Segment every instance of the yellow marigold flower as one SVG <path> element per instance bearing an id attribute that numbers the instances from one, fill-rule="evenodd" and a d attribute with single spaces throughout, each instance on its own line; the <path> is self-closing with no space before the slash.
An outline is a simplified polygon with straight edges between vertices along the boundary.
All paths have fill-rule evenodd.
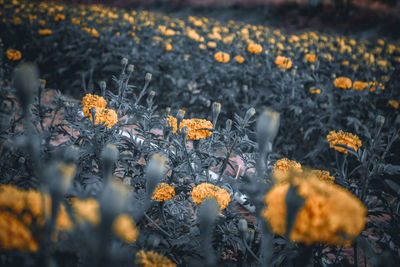
<path id="1" fill-rule="evenodd" d="M 138 235 L 138 231 L 133 221 L 133 220 L 129 215 L 125 214 L 120 214 L 115 220 L 112 227 L 115 234 L 125 242 L 128 243 L 134 243 L 137 239 Z"/>
<path id="2" fill-rule="evenodd" d="M 201 50 L 205 50 L 206 49 L 206 45 L 204 44 L 199 44 L 199 47 Z"/>
<path id="3" fill-rule="evenodd" d="M 344 132 L 341 130 L 338 132 L 332 131 L 327 135 L 327 139 L 330 144 L 330 148 L 334 148 L 336 150 L 345 154 L 348 154 L 348 150 L 342 147 L 336 146 L 337 144 L 344 145 L 348 145 L 346 146 L 353 148 L 357 152 L 358 148 L 362 146 L 362 142 L 357 135 L 352 134 L 350 133 Z"/>
<path id="4" fill-rule="evenodd" d="M 36 252 L 38 249 L 38 245 L 28 227 L 16 217 L 18 215 L 5 210 L 0 212 L 0 248 L 6 250 L 12 250 L 27 251 Z"/>
<path id="5" fill-rule="evenodd" d="M 303 172 L 301 164 L 295 161 L 287 159 L 288 158 L 283 158 L 281 159 L 276 161 L 275 166 L 274 164 L 273 176 L 275 183 L 281 183 L 286 181 L 289 177 L 290 172 Z"/>
<path id="6" fill-rule="evenodd" d="M 225 209 L 228 204 L 229 204 L 230 200 L 230 196 L 228 192 L 226 190 L 212 184 L 208 183 L 202 183 L 193 188 L 192 193 L 192 198 L 195 204 L 198 205 L 202 203 L 206 198 L 212 198 L 216 199 L 219 205 L 220 209 L 221 210 Z"/>
<path id="7" fill-rule="evenodd" d="M 244 62 L 244 58 L 242 56 L 238 55 L 237 54 L 234 58 L 237 62 L 241 64 L 242 63 Z"/>
<path id="8" fill-rule="evenodd" d="M 16 61 L 21 59 L 22 58 L 22 54 L 19 50 L 13 49 L 7 49 L 6 52 L 6 54 L 9 60 Z"/>
<path id="9" fill-rule="evenodd" d="M 304 200 L 304 204 L 298 213 L 290 235 L 291 242 L 301 242 L 309 245 L 315 243 L 322 243 L 330 245 L 349 245 L 353 239 L 359 235 L 364 228 L 366 220 L 366 210 L 361 201 L 344 188 L 338 185 L 322 181 L 315 177 L 307 177 L 307 172 L 302 175 L 297 173 L 296 175 L 300 175 L 299 179 L 292 179 L 293 183 L 297 188 L 297 192 Z M 290 185 L 290 183 L 276 184 L 266 195 L 264 200 L 266 205 L 263 216 L 269 223 L 273 232 L 280 235 L 285 235 L 286 229 L 286 204 L 285 199 Z"/>
<path id="10" fill-rule="evenodd" d="M 100 222 L 99 208 L 99 204 L 96 199 L 91 198 L 87 199 L 85 199 L 71 198 L 69 201 L 74 211 L 78 224 L 83 224 L 87 221 L 89 221 L 92 225 L 97 226 Z"/>
<path id="11" fill-rule="evenodd" d="M 169 185 L 165 183 L 159 183 L 156 188 L 153 194 L 152 199 L 158 201 L 158 202 L 167 201 L 171 199 L 175 196 L 175 191 L 174 187 Z"/>
<path id="12" fill-rule="evenodd" d="M 209 41 L 207 44 L 208 47 L 212 48 L 216 48 L 217 47 L 217 43 L 213 41 Z"/>
<path id="13" fill-rule="evenodd" d="M 104 123 L 109 128 L 110 128 L 115 125 L 118 121 L 118 117 L 116 112 L 114 111 L 116 110 L 105 108 L 100 108 L 96 107 L 95 120 L 95 124 Z M 89 116 L 90 120 L 92 120 L 92 116 L 90 113 Z"/>
<path id="14" fill-rule="evenodd" d="M 188 127 L 189 131 L 187 137 L 187 139 L 195 140 L 204 139 L 212 134 L 212 132 L 206 129 L 213 129 L 213 126 L 211 122 L 207 120 L 193 118 L 195 119 L 183 119 L 180 124 L 180 131 L 184 126 Z M 176 135 L 177 131 L 177 120 L 174 116 L 170 116 L 165 120 L 168 122 L 169 126 L 173 127 L 173 131 Z"/>
<path id="15" fill-rule="evenodd" d="M 226 63 L 230 61 L 230 55 L 227 53 L 220 51 L 214 54 L 214 59 L 219 62 L 222 63 Z"/>
<path id="16" fill-rule="evenodd" d="M 41 35 L 50 35 L 52 34 L 52 30 L 50 29 L 40 29 L 39 31 L 38 29 L 38 34 Z"/>
<path id="17" fill-rule="evenodd" d="M 368 83 L 367 82 L 355 81 L 353 84 L 353 90 L 359 90 L 361 91 L 365 89 L 368 85 Z"/>
<path id="18" fill-rule="evenodd" d="M 304 58 L 306 58 L 304 59 L 311 63 L 313 63 L 317 61 L 317 59 L 316 55 L 312 53 L 307 53 L 309 54 L 306 54 Z"/>
<path id="19" fill-rule="evenodd" d="M 58 22 L 57 21 L 65 20 L 66 16 L 63 14 L 58 14 L 54 17 L 54 21 Z"/>
<path id="20" fill-rule="evenodd" d="M 166 257 L 155 252 L 151 251 L 146 252 L 142 250 L 140 250 L 136 255 L 135 264 L 137 264 L 141 266 L 142 267 L 175 267 L 178 266 Z"/>
<path id="21" fill-rule="evenodd" d="M 262 52 L 263 50 L 262 46 L 259 44 L 254 43 L 250 43 L 249 45 L 248 43 L 248 47 L 247 50 L 251 53 L 258 54 Z"/>
<path id="22" fill-rule="evenodd" d="M 204 38 L 199 35 L 195 30 L 191 29 L 190 29 L 187 34 L 189 38 L 194 40 L 198 42 L 200 42 L 204 41 Z"/>
<path id="23" fill-rule="evenodd" d="M 396 109 L 398 109 L 399 105 L 399 102 L 395 100 L 391 99 L 393 100 L 389 100 L 388 103 L 389 105 Z"/>
<path id="24" fill-rule="evenodd" d="M 292 62 L 289 58 L 282 56 L 277 56 L 275 59 L 275 64 L 281 69 L 290 69 L 292 66 Z"/>
<path id="25" fill-rule="evenodd" d="M 309 89 L 310 93 L 315 94 L 320 94 L 321 93 L 321 89 L 317 88 L 313 86 Z"/>
<path id="26" fill-rule="evenodd" d="M 94 107 L 97 108 L 105 108 L 107 105 L 107 101 L 102 97 L 97 95 L 87 94 L 82 98 L 83 110 L 85 116 L 89 116 L 90 112 L 90 109 Z"/>
<path id="27" fill-rule="evenodd" d="M 334 86 L 340 88 L 344 89 L 348 89 L 352 87 L 352 83 L 351 79 L 350 79 L 346 77 L 339 77 L 334 80 Z"/>

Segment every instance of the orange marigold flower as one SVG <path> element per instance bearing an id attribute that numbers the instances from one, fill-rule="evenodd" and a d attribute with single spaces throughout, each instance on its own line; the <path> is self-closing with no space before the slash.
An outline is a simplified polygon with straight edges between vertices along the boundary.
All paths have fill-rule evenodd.
<path id="1" fill-rule="evenodd" d="M 57 21 L 65 20 L 66 16 L 63 14 L 58 14 L 54 17 L 54 21 L 58 22 Z"/>
<path id="2" fill-rule="evenodd" d="M 220 51 L 214 54 L 214 59 L 219 62 L 222 63 L 226 63 L 230 61 L 230 55 L 227 53 Z"/>
<path id="3" fill-rule="evenodd" d="M 21 59 L 22 58 L 22 54 L 19 50 L 13 49 L 7 49 L 6 52 L 7 57 L 9 60 L 16 61 Z"/>
<path id="4" fill-rule="evenodd" d="M 276 161 L 275 166 L 274 164 L 273 176 L 275 183 L 281 183 L 286 181 L 289 177 L 290 172 L 303 172 L 301 164 L 295 161 L 287 159 L 288 158 L 283 158 L 281 159 Z"/>
<path id="5" fill-rule="evenodd" d="M 333 183 L 335 179 L 335 177 L 331 176 L 329 172 L 328 171 L 320 170 L 310 170 L 310 175 L 315 175 L 319 180 L 324 181 L 329 183 Z"/>
<path id="6" fill-rule="evenodd" d="M 367 82 L 355 81 L 353 84 L 353 90 L 359 90 L 361 91 L 365 89 L 368 85 L 368 83 Z"/>
<path id="7" fill-rule="evenodd" d="M 39 31 L 38 29 L 38 34 L 41 35 L 50 35 L 52 34 L 52 30 L 50 29 L 40 29 Z"/>
<path id="8" fill-rule="evenodd" d="M 87 199 L 70 198 L 69 201 L 74 211 L 78 224 L 84 224 L 88 220 L 91 224 L 96 226 L 100 223 L 99 204 L 96 199 L 91 198 Z"/>
<path id="9" fill-rule="evenodd" d="M 346 77 L 339 77 L 334 80 L 334 86 L 340 88 L 344 89 L 348 89 L 352 87 L 352 83 L 351 79 L 350 79 Z"/>
<path id="10" fill-rule="evenodd" d="M 382 90 L 386 89 L 385 88 L 385 86 L 381 83 L 375 82 L 377 81 L 371 81 L 373 82 L 369 82 L 368 85 L 370 88 L 370 92 L 375 92 L 377 88 L 377 87 Z"/>
<path id="11" fill-rule="evenodd" d="M 399 102 L 395 100 L 391 99 L 393 100 L 389 100 L 388 103 L 389 105 L 396 109 L 400 108 L 399 107 Z"/>
<path id="12" fill-rule="evenodd" d="M 234 58 L 237 62 L 241 64 L 242 63 L 244 62 L 244 58 L 242 56 L 238 55 L 237 54 Z"/>
<path id="13" fill-rule="evenodd" d="M 212 48 L 216 48 L 217 47 L 217 43 L 213 41 L 209 41 L 207 44 L 208 47 Z"/>
<path id="14" fill-rule="evenodd" d="M 110 128 L 115 125 L 118 121 L 118 117 L 116 112 L 113 109 L 103 108 L 96 107 L 95 120 L 95 124 L 103 123 L 109 128 Z M 90 113 L 89 116 L 90 120 L 92 120 L 92 116 Z"/>
<path id="15" fill-rule="evenodd" d="M 313 86 L 313 88 L 312 86 L 309 90 L 311 94 L 320 94 L 321 93 L 321 89 L 319 89 Z"/>
<path id="16" fill-rule="evenodd" d="M 167 51 L 171 51 L 173 48 L 171 44 L 169 43 L 168 42 L 165 46 L 165 50 Z"/>
<path id="17" fill-rule="evenodd" d="M 80 24 L 80 20 L 76 18 L 71 18 L 71 20 L 72 24 L 76 25 Z"/>
<path id="18" fill-rule="evenodd" d="M 362 142 L 357 135 L 352 134 L 347 132 L 343 132 L 341 129 L 339 132 L 332 131 L 327 135 L 327 139 L 330 144 L 330 148 L 334 148 L 336 150 L 345 154 L 348 154 L 348 150 L 344 148 L 335 145 L 341 144 L 339 145 L 348 145 L 346 146 L 353 148 L 357 152 L 358 148 L 362 146 Z"/>
<path id="19" fill-rule="evenodd" d="M 248 47 L 247 50 L 251 53 L 258 54 L 262 52 L 263 50 L 262 46 L 259 44 L 254 43 L 250 43 L 249 45 L 248 43 Z"/>
<path id="20" fill-rule="evenodd" d="M 317 61 L 317 59 L 316 55 L 312 53 L 307 53 L 309 54 L 306 54 L 304 58 L 306 58 L 304 59 L 311 63 L 313 63 Z"/>
<path id="21" fill-rule="evenodd" d="M 175 196 L 175 191 L 174 187 L 169 185 L 166 183 L 159 183 L 156 188 L 153 194 L 152 199 L 158 201 L 158 202 L 167 201 L 171 199 Z"/>
<path id="22" fill-rule="evenodd" d="M 228 192 L 224 189 L 209 183 L 202 183 L 193 188 L 192 193 L 192 198 L 195 204 L 198 205 L 202 203 L 206 198 L 212 198 L 216 199 L 219 205 L 220 209 L 221 210 L 225 209 L 225 207 L 229 204 L 230 200 L 230 196 Z"/>
<path id="23" fill-rule="evenodd" d="M 107 101 L 102 97 L 97 95 L 87 94 L 82 98 L 83 110 L 85 116 L 89 116 L 90 112 L 90 109 L 94 107 L 99 108 L 105 108 L 107 105 Z"/>
<path id="24" fill-rule="evenodd" d="M 166 257 L 157 253 L 152 251 L 149 251 L 145 252 L 144 250 L 140 250 L 136 255 L 135 264 L 137 264 L 141 266 L 142 267 L 174 267 L 178 266 L 176 264 Z"/>
<path id="25" fill-rule="evenodd" d="M 364 228 L 366 220 L 366 209 L 361 201 L 344 188 L 338 185 L 322 181 L 315 177 L 308 177 L 308 173 L 296 174 L 301 177 L 292 180 L 297 189 L 297 194 L 304 199 L 304 204 L 297 214 L 290 236 L 291 242 L 301 242 L 309 245 L 315 243 L 322 243 L 330 245 L 350 245 L 351 241 L 361 233 Z M 285 235 L 286 231 L 286 203 L 285 199 L 290 185 L 288 182 L 281 184 L 276 184 L 266 195 L 264 199 L 266 206 L 263 216 L 269 223 L 273 232 L 280 235 Z"/>
<path id="26" fill-rule="evenodd" d="M 180 126 L 180 131 L 184 126 L 188 127 L 189 131 L 187 137 L 187 139 L 195 140 L 204 139 L 212 134 L 212 132 L 206 129 L 213 129 L 213 126 L 211 122 L 207 120 L 194 118 L 192 119 L 185 119 L 181 121 Z M 177 133 L 177 119 L 174 117 L 169 115 L 167 119 L 165 120 L 168 122 L 169 126 L 173 127 L 173 131 L 176 135 Z"/>
<path id="27" fill-rule="evenodd" d="M 290 69 L 292 66 L 292 62 L 289 58 L 282 56 L 277 56 L 275 59 L 275 64 L 281 69 Z"/>
<path id="28" fill-rule="evenodd" d="M 122 214 L 117 217 L 113 223 L 113 230 L 115 234 L 125 242 L 128 243 L 134 243 L 137 239 L 138 235 L 138 231 L 135 225 L 133 220 L 129 215 L 125 214 Z"/>
<path id="29" fill-rule="evenodd" d="M 5 210 L 0 212 L 0 245 L 1 249 L 8 250 L 12 250 L 27 251 L 36 252 L 38 249 L 38 245 L 34 238 L 32 233 L 26 225 L 17 218 L 17 214 Z"/>

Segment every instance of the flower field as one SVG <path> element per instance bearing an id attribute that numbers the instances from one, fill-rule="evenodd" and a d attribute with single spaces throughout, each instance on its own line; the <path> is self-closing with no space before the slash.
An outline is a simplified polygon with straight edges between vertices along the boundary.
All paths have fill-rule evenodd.
<path id="1" fill-rule="evenodd" d="M 176 16 L 148 10 L 42 1 L 0 0 L 0 266 L 376 266 L 395 266 L 400 259 L 400 113 L 400 38 L 365 38 L 362 33 L 344 34 L 304 30 L 292 32 L 270 26 L 191 15 Z"/>

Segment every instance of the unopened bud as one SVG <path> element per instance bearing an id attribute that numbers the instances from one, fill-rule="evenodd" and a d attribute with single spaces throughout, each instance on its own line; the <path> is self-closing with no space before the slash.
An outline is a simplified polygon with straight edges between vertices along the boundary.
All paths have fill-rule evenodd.
<path id="1" fill-rule="evenodd" d="M 28 109 L 28 106 L 33 102 L 34 92 L 37 88 L 38 78 L 38 74 L 37 69 L 34 64 L 28 63 L 22 63 L 15 69 L 13 82 L 15 87 L 17 91 L 17 95 L 21 104 L 21 105 L 26 113 Z"/>
<path id="2" fill-rule="evenodd" d="M 121 64 L 125 67 L 128 63 L 128 59 L 124 57 L 123 59 L 122 57 Z"/>
<path id="3" fill-rule="evenodd" d="M 148 104 L 153 102 L 154 97 L 155 95 L 155 91 L 150 91 L 148 96 L 146 100 Z"/>
<path id="4" fill-rule="evenodd" d="M 227 132 L 230 132 L 232 127 L 232 120 L 231 119 L 227 119 L 226 124 L 226 126 L 225 127 Z"/>
<path id="5" fill-rule="evenodd" d="M 129 64 L 127 69 L 129 74 L 133 73 L 134 69 L 134 65 L 133 64 Z"/>
<path id="6" fill-rule="evenodd" d="M 111 223 L 122 211 L 125 206 L 127 200 L 129 195 L 129 191 L 128 187 L 121 182 L 115 179 L 114 178 L 111 182 L 106 184 L 104 189 L 100 198 L 100 213 L 102 216 L 102 223 L 104 219 L 105 223 Z"/>
<path id="7" fill-rule="evenodd" d="M 247 110 L 244 120 L 247 122 L 256 112 L 254 108 L 251 108 Z"/>
<path id="8" fill-rule="evenodd" d="M 255 234 L 255 230 L 250 228 L 248 232 L 247 238 L 247 242 L 250 244 L 253 242 Z"/>
<path id="9" fill-rule="evenodd" d="M 259 117 L 258 119 L 256 128 L 257 132 L 257 138 L 259 146 L 259 150 L 263 152 L 266 148 L 268 142 L 273 142 L 273 141 L 277 134 L 279 129 L 280 121 L 280 114 L 277 112 L 270 109 L 266 109 Z"/>
<path id="10" fill-rule="evenodd" d="M 188 136 L 189 128 L 185 126 L 183 128 L 182 126 L 181 132 L 182 134 L 185 138 L 186 139 L 187 134 Z"/>
<path id="11" fill-rule="evenodd" d="M 382 126 L 385 122 L 385 117 L 380 115 L 379 114 L 376 118 L 376 121 L 377 125 Z"/>
<path id="12" fill-rule="evenodd" d="M 100 83 L 100 87 L 103 98 L 105 96 L 106 84 L 106 82 L 105 81 L 101 81 Z"/>
<path id="13" fill-rule="evenodd" d="M 145 81 L 148 82 L 150 82 L 152 78 L 152 74 L 150 73 L 146 73 L 145 77 Z"/>
<path id="14" fill-rule="evenodd" d="M 243 85 L 242 89 L 243 87 L 243 92 L 246 93 L 248 92 L 248 85 Z"/>
<path id="15" fill-rule="evenodd" d="M 180 109 L 179 109 L 176 116 L 177 120 L 182 120 L 183 119 L 186 112 L 184 111 L 186 110 Z"/>
<path id="16" fill-rule="evenodd" d="M 64 156 L 66 162 L 77 162 L 79 159 L 79 147 L 74 145 L 70 145 L 65 151 Z"/>
<path id="17" fill-rule="evenodd" d="M 199 213 L 199 223 L 200 233 L 203 234 L 208 233 L 215 221 L 219 211 L 219 205 L 215 198 L 208 198 L 204 200 L 200 206 Z"/>
<path id="18" fill-rule="evenodd" d="M 240 219 L 238 225 L 238 227 L 240 234 L 243 239 L 246 239 L 248 234 L 248 225 L 246 220 L 244 219 Z"/>
<path id="19" fill-rule="evenodd" d="M 169 107 L 167 107 L 166 110 L 166 116 L 169 116 L 171 112 L 171 108 Z"/>
<path id="20" fill-rule="evenodd" d="M 40 79 L 40 89 L 43 90 L 45 89 L 46 84 L 46 80 L 44 79 Z"/>
<path id="21" fill-rule="evenodd" d="M 119 153 L 118 149 L 115 145 L 111 144 L 107 144 L 103 149 L 100 156 L 101 158 L 102 165 L 104 178 L 109 179 L 112 173 L 112 171 L 114 164 L 118 159 L 119 157 Z"/>
<path id="22" fill-rule="evenodd" d="M 213 122 L 213 126 L 215 129 L 216 122 L 221 111 L 221 104 L 217 102 L 214 102 L 212 106 L 212 110 Z"/>
<path id="23" fill-rule="evenodd" d="M 161 179 L 165 174 L 166 170 L 167 158 L 166 159 L 163 155 L 156 153 L 154 153 L 150 159 L 146 167 L 146 189 L 147 195 L 149 198 L 149 200 L 152 196 L 154 190 Z"/>

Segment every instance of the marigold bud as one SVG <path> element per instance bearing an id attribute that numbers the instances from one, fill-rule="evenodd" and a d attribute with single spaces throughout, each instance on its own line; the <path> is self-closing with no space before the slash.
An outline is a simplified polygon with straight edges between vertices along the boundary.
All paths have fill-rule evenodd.
<path id="1" fill-rule="evenodd" d="M 232 125 L 232 120 L 231 119 L 227 119 L 225 129 L 226 127 L 226 131 L 229 131 L 227 132 L 231 131 Z"/>
<path id="2" fill-rule="evenodd" d="M 101 153 L 101 160 L 102 164 L 103 172 L 105 179 L 109 179 L 112 173 L 113 166 L 116 161 L 117 161 L 119 157 L 119 153 L 118 149 L 115 145 L 111 144 L 107 144 L 103 149 Z"/>
<path id="3" fill-rule="evenodd" d="M 14 87 L 16 88 L 18 97 L 24 112 L 27 112 L 29 105 L 33 102 L 34 92 L 37 88 L 38 78 L 38 74 L 36 66 L 30 63 L 22 63 L 15 69 L 14 76 Z"/>
<path id="4" fill-rule="evenodd" d="M 127 69 L 128 71 L 128 73 L 133 73 L 134 69 L 134 65 L 133 64 L 129 64 Z"/>
<path id="5" fill-rule="evenodd" d="M 257 137 L 260 151 L 264 151 L 265 147 L 266 149 L 267 142 L 273 142 L 273 141 L 276 136 L 279 129 L 280 121 L 280 114 L 277 112 L 270 109 L 266 109 L 259 117 L 257 123 Z"/>
<path id="6" fill-rule="evenodd" d="M 77 162 L 79 159 L 79 147 L 74 145 L 70 145 L 65 151 L 64 156 L 66 162 Z"/>
<path id="7" fill-rule="evenodd" d="M 148 82 L 150 82 L 152 78 L 152 74 L 150 73 L 146 73 L 145 77 L 145 81 Z"/>
<path id="8" fill-rule="evenodd" d="M 238 225 L 238 227 L 240 234 L 243 239 L 246 239 L 248 234 L 248 225 L 246 220 L 244 219 L 240 219 Z"/>
<path id="9" fill-rule="evenodd" d="M 166 110 L 166 116 L 169 116 L 171 112 L 171 108 L 169 107 L 167 107 Z"/>
<path id="10" fill-rule="evenodd" d="M 179 109 L 177 113 L 176 117 L 178 121 L 183 119 L 186 112 L 182 109 Z"/>
<path id="11" fill-rule="evenodd" d="M 101 81 L 100 83 L 100 87 L 103 98 L 105 96 L 106 84 L 106 82 L 105 81 Z"/>
<path id="12" fill-rule="evenodd" d="M 146 191 L 149 198 L 150 199 L 153 195 L 153 193 L 156 187 L 161 179 L 165 174 L 166 170 L 166 166 L 167 160 L 164 156 L 160 155 L 161 154 L 154 153 L 150 159 L 146 167 Z"/>
<path id="13" fill-rule="evenodd" d="M 377 125 L 382 126 L 385 122 L 385 117 L 380 115 L 379 114 L 376 118 L 376 121 Z"/>
<path id="14" fill-rule="evenodd" d="M 123 59 L 122 57 L 121 64 L 125 67 L 128 63 L 128 59 L 124 57 Z"/>
<path id="15" fill-rule="evenodd" d="M 254 108 L 251 108 L 247 110 L 244 120 L 247 122 L 256 112 Z"/>
<path id="16" fill-rule="evenodd" d="M 185 138 L 186 140 L 186 136 L 187 136 L 189 132 L 189 128 L 185 126 L 183 127 L 182 127 L 181 131 Z"/>

